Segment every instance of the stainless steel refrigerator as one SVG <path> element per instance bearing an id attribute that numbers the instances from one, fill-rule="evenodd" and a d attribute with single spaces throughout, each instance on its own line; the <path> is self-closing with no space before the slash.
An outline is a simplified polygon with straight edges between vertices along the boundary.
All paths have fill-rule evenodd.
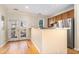
<path id="1" fill-rule="evenodd" d="M 71 18 L 71 25 L 69 30 L 68 28 L 67 35 L 67 47 L 73 49 L 74 47 L 74 40 L 75 36 L 73 35 L 75 35 L 74 31 L 75 29 L 74 24 L 74 20 L 75 19 Z"/>

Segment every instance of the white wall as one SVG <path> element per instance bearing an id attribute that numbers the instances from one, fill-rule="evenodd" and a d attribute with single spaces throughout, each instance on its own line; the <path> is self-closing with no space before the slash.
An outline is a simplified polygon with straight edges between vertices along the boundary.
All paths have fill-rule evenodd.
<path id="1" fill-rule="evenodd" d="M 75 49 L 79 51 L 79 4 L 75 4 L 74 9 L 75 11 L 74 12 L 75 16 L 74 14 L 75 18 L 74 16 L 75 20 Z"/>
<path id="2" fill-rule="evenodd" d="M 1 47 L 7 42 L 6 31 L 6 19 L 7 19 L 6 15 L 6 11 L 5 6 L 4 8 L 1 4 L 0 6 L 0 20 L 2 15 L 3 17 L 4 15 L 3 27 L 0 31 L 0 47 Z M 1 24 L 1 23 L 0 22 L 0 24 Z M 0 28 L 1 28 L 1 27 L 0 26 Z"/>

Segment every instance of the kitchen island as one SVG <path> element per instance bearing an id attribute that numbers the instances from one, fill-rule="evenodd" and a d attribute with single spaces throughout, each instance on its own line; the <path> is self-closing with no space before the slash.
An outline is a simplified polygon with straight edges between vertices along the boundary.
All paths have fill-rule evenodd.
<path id="1" fill-rule="evenodd" d="M 32 28 L 31 31 L 31 39 L 36 48 L 38 49 L 39 53 L 44 53 L 42 54 L 47 53 L 53 54 L 52 53 L 56 54 L 60 54 L 67 53 L 67 29 L 60 28 L 58 29 L 44 29 L 36 28 Z"/>

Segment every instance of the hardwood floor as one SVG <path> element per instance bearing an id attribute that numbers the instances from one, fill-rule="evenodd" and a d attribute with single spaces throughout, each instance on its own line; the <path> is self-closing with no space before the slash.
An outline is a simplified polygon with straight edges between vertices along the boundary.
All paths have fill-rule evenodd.
<path id="1" fill-rule="evenodd" d="M 9 42 L 4 46 L 1 48 L 0 49 L 0 54 L 39 54 L 39 53 L 31 41 L 32 40 L 25 40 L 23 41 L 15 41 Z M 74 49 L 69 49 L 68 47 L 67 52 L 69 54 L 79 54 L 79 51 L 75 51 Z"/>
<path id="2" fill-rule="evenodd" d="M 15 41 L 9 42 L 4 46 L 1 48 L 0 49 L 0 54 L 38 54 L 38 51 L 37 50 L 31 41 L 32 40 L 26 40 L 22 41 Z"/>
<path id="3" fill-rule="evenodd" d="M 73 49 L 68 48 L 67 51 L 68 54 L 79 54 L 79 51 L 77 51 Z"/>

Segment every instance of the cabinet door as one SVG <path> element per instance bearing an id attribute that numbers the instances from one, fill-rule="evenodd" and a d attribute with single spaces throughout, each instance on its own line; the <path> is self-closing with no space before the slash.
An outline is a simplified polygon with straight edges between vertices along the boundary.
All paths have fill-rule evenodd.
<path id="1" fill-rule="evenodd" d="M 67 13 L 63 13 L 61 17 L 62 17 L 62 21 L 63 20 L 67 19 Z"/>
<path id="2" fill-rule="evenodd" d="M 69 15 L 67 15 L 69 19 L 70 18 L 74 18 L 74 10 L 72 10 L 66 13 Z"/>

